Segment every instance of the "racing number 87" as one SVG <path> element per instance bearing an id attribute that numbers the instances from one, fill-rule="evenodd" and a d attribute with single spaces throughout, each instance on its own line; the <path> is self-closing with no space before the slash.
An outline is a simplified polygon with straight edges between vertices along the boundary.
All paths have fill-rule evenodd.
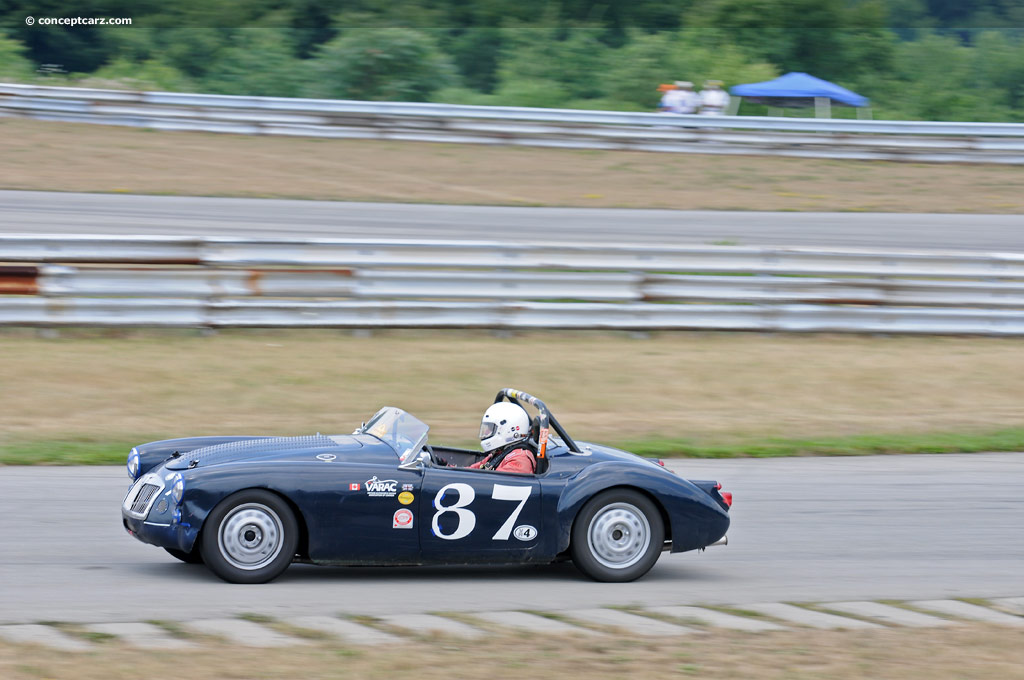
<path id="1" fill-rule="evenodd" d="M 440 488 L 432 503 L 437 510 L 432 519 L 432 528 L 434 535 L 446 540 L 456 540 L 467 537 L 476 527 L 476 515 L 467 507 L 475 500 L 475 490 L 467 483 L 451 483 Z M 495 500 L 510 501 L 518 501 L 518 504 L 506 520 L 492 537 L 492 540 L 508 540 L 516 521 L 531 493 L 533 487 L 493 484 L 491 498 Z M 451 534 L 442 533 L 439 523 L 439 518 L 446 513 L 455 513 L 459 521 Z M 442 504 L 447 491 L 457 491 L 459 496 L 458 500 L 450 505 Z"/>

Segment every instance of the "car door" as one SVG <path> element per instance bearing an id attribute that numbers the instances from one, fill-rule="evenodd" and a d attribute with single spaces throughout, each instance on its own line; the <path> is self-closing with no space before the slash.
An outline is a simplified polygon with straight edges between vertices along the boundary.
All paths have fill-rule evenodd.
<path id="1" fill-rule="evenodd" d="M 303 483 L 304 491 L 298 496 L 309 498 L 304 502 L 310 534 L 310 554 L 315 561 L 347 563 L 409 564 L 419 562 L 419 540 L 413 520 L 420 504 L 422 469 L 401 469 L 396 465 L 346 464 L 317 468 L 318 476 Z"/>
<path id="2" fill-rule="evenodd" d="M 425 559 L 434 562 L 510 562 L 528 560 L 539 544 L 538 539 L 546 529 L 542 521 L 541 492 L 539 481 L 535 476 L 469 469 L 428 467 L 424 472 L 418 520 L 421 549 Z"/>

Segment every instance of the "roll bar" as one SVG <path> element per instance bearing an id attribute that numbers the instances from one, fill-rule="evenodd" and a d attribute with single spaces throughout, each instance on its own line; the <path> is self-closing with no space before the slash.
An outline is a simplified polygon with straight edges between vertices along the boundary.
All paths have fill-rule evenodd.
<path id="1" fill-rule="evenodd" d="M 549 424 L 572 452 L 583 453 L 576 444 L 541 400 L 523 391 L 510 388 L 504 388 L 498 392 L 494 403 L 500 403 L 503 399 L 507 399 L 512 403 L 521 406 L 519 399 L 533 406 L 539 411 L 538 459 L 545 459 L 549 429 Z"/>

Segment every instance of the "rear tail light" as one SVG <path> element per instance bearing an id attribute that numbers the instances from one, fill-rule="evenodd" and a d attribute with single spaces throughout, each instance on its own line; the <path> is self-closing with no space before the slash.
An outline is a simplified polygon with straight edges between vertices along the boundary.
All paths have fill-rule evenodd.
<path id="1" fill-rule="evenodd" d="M 721 492 L 722 485 L 718 482 L 714 488 L 718 491 L 720 496 L 728 507 L 732 508 L 731 507 L 733 503 L 733 494 L 730 492 Z"/>

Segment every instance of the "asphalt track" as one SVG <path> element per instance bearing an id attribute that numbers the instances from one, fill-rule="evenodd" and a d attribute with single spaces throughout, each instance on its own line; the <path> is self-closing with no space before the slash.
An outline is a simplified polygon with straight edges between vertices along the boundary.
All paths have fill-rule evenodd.
<path id="1" fill-rule="evenodd" d="M 434 239 L 482 239 L 521 242 L 570 241 L 591 243 L 793 245 L 918 249 L 1020 250 L 1024 244 L 1024 220 L 1018 215 L 819 213 L 791 213 L 503 207 L 325 202 L 313 201 L 0 191 L 0 233 L 152 234 L 263 237 L 411 238 Z"/>
<path id="2" fill-rule="evenodd" d="M 665 556 L 643 580 L 628 584 L 600 584 L 587 580 L 569 563 L 545 566 L 470 568 L 463 567 L 333 568 L 294 564 L 278 581 L 257 587 L 222 583 L 201 566 L 183 565 L 157 548 L 135 541 L 120 526 L 120 505 L 129 480 L 121 467 L 0 467 L 0 624 L 55 620 L 89 622 L 205 618 L 253 612 L 277 617 L 339 613 L 381 615 L 436 611 L 549 610 L 615 605 L 728 604 L 749 602 L 1008 597 L 1024 595 L 1024 499 L 1024 453 L 712 461 L 676 460 L 668 465 L 688 477 L 720 479 L 736 496 L 729 546 Z"/>

